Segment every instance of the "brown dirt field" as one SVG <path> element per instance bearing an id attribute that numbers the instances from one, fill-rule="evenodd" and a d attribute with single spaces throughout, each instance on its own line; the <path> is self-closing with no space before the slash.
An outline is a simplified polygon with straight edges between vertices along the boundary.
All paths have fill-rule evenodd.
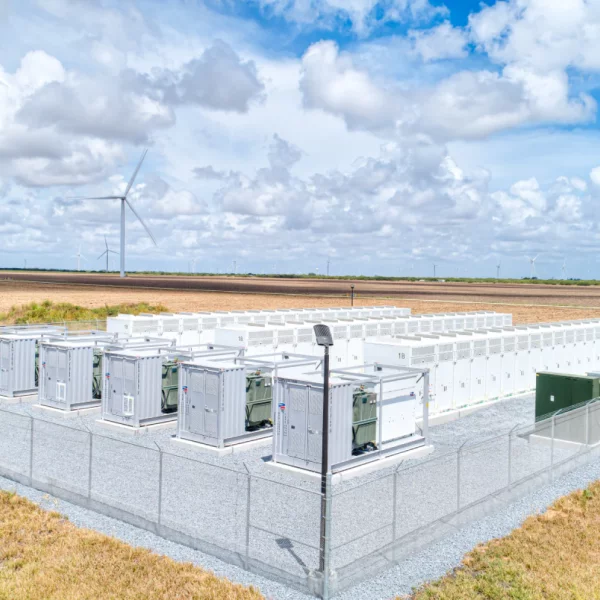
<path id="1" fill-rule="evenodd" d="M 28 282 L 0 281 L 0 313 L 9 310 L 11 306 L 43 301 L 47 299 L 56 302 L 67 302 L 90 308 L 126 303 L 146 302 L 165 305 L 172 311 L 234 310 L 341 306 L 349 304 L 349 298 L 300 295 L 275 295 L 244 293 L 221 293 L 185 290 L 171 290 L 136 288 L 97 287 L 88 285 L 44 284 Z M 411 308 L 414 314 L 438 312 L 452 312 L 478 310 L 493 310 L 512 313 L 515 324 L 533 322 L 557 321 L 571 319 L 600 317 L 600 308 L 563 308 L 555 306 L 526 306 L 518 304 L 484 302 L 480 303 L 471 299 L 467 301 L 449 301 L 444 298 L 439 300 L 429 299 L 379 298 L 363 297 L 359 294 L 355 301 L 355 306 L 374 305 L 393 305 Z"/>
<path id="2" fill-rule="evenodd" d="M 505 304 L 536 304 L 577 307 L 600 307 L 600 286 L 569 286 L 534 284 L 496 283 L 427 282 L 389 281 L 294 279 L 259 277 L 207 276 L 153 276 L 133 274 L 126 279 L 121 279 L 115 274 L 92 273 L 24 272 L 3 271 L 0 275 L 0 279 L 9 278 L 16 281 L 31 281 L 49 283 L 101 285 L 124 288 L 143 287 L 161 289 L 195 290 L 205 292 L 216 291 L 236 293 L 243 292 L 259 294 L 277 293 L 305 295 L 346 296 L 350 293 L 350 285 L 355 285 L 356 292 L 362 295 L 400 299 L 442 300 L 450 302 L 472 301 Z"/>

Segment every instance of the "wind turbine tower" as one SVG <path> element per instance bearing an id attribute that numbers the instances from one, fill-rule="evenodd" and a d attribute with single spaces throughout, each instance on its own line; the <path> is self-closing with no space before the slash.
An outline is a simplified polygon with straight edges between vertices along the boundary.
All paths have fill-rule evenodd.
<path id="1" fill-rule="evenodd" d="M 565 280 L 566 278 L 566 257 L 563 261 L 561 272 L 562 279 Z"/>
<path id="2" fill-rule="evenodd" d="M 497 273 L 497 274 L 496 278 L 499 279 L 500 275 L 500 273 L 501 263 L 499 262 L 496 267 Z"/>
<path id="3" fill-rule="evenodd" d="M 539 256 L 541 254 L 538 254 L 534 257 L 526 257 L 529 259 L 530 263 L 530 278 L 533 278 L 535 275 L 535 262 Z"/>
<path id="4" fill-rule="evenodd" d="M 79 271 L 82 269 L 80 268 L 81 262 L 81 258 L 84 258 L 82 259 L 87 260 L 85 256 L 81 254 L 81 243 L 78 248 L 78 251 L 76 255 L 75 256 L 77 259 L 77 271 Z"/>
<path id="5" fill-rule="evenodd" d="M 99 197 L 78 197 L 78 199 L 87 200 L 121 200 L 120 235 L 120 277 L 123 278 L 126 276 L 125 271 L 125 226 L 126 204 L 130 208 L 133 213 L 140 222 L 155 245 L 157 245 L 155 238 L 147 226 L 133 206 L 131 202 L 127 197 L 131 189 L 147 153 L 149 149 L 145 149 L 137 166 L 123 194 L 119 195 Z"/>
<path id="6" fill-rule="evenodd" d="M 109 270 L 109 253 L 118 254 L 118 253 L 114 251 L 109 249 L 106 236 L 104 236 L 105 242 L 105 251 L 99 256 L 97 260 L 101 259 L 104 256 L 106 256 L 106 271 L 108 274 Z"/>

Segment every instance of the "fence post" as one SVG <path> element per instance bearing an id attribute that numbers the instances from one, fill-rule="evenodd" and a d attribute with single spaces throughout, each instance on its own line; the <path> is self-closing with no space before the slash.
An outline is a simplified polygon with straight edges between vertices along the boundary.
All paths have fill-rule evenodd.
<path id="1" fill-rule="evenodd" d="M 89 449 L 88 472 L 88 499 L 91 499 L 92 481 L 92 468 L 93 446 L 93 435 L 91 431 L 89 431 Z"/>
<path id="2" fill-rule="evenodd" d="M 31 422 L 30 431 L 30 439 L 29 466 L 29 470 L 30 484 L 33 484 L 33 459 L 34 437 L 34 423 L 35 419 L 30 415 Z"/>
<path id="3" fill-rule="evenodd" d="M 507 487 L 509 491 L 511 489 L 512 481 L 512 429 L 508 434 L 508 478 Z"/>
<path id="4" fill-rule="evenodd" d="M 590 405 L 589 401 L 586 405 L 585 426 L 585 442 L 586 448 L 590 449 L 589 448 L 590 442 L 590 435 L 589 426 L 590 418 L 589 420 L 590 414 Z"/>
<path id="5" fill-rule="evenodd" d="M 551 475 L 551 482 L 554 482 L 554 453 L 555 431 L 555 423 L 556 413 L 552 416 L 551 425 L 551 463 L 550 467 Z"/>
<path id="6" fill-rule="evenodd" d="M 461 500 L 461 466 L 462 450 L 467 441 L 464 441 L 459 448 L 457 452 L 457 510 L 457 514 L 460 510 Z"/>
<path id="7" fill-rule="evenodd" d="M 393 505 L 392 538 L 392 560 L 394 564 L 396 561 L 396 546 L 397 524 L 397 475 L 400 464 L 395 470 L 393 474 Z"/>
<path id="8" fill-rule="evenodd" d="M 244 568 L 247 570 L 249 569 L 250 535 L 250 529 L 251 507 L 251 491 L 252 479 L 251 474 L 248 469 L 246 465 L 244 464 L 247 471 L 247 495 L 246 518 L 245 546 Z"/>
<path id="9" fill-rule="evenodd" d="M 159 445 L 155 442 L 159 452 L 159 464 L 158 487 L 158 505 L 157 509 L 158 511 L 157 522 L 159 526 L 161 525 L 162 501 L 163 479 L 163 452 Z"/>
<path id="10" fill-rule="evenodd" d="M 512 439 L 513 433 L 520 425 L 516 425 L 508 432 L 508 483 L 507 487 L 509 491 L 512 487 Z"/>

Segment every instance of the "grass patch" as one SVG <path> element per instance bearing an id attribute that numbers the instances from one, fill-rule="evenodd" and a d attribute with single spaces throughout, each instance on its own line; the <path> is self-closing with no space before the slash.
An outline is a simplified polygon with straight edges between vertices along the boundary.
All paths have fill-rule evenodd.
<path id="1" fill-rule="evenodd" d="M 257 600 L 263 597 L 257 590 L 234 584 L 188 563 L 180 563 L 139 548 L 134 548 L 107 536 L 88 530 L 77 528 L 57 513 L 43 510 L 31 502 L 8 492 L 0 492 L 0 600 L 99 600 Z"/>
<path id="2" fill-rule="evenodd" d="M 426 585 L 409 597 L 415 600 L 588 600 L 600 598 L 600 482 L 596 482 L 587 489 L 575 492 L 558 500 L 545 513 L 528 518 L 521 527 L 508 536 L 477 547 L 464 558 L 462 566 L 439 580 Z"/>
<path id="3" fill-rule="evenodd" d="M 34 302 L 20 306 L 14 306 L 6 313 L 0 313 L 0 323 L 7 324 L 48 323 L 67 321 L 89 321 L 97 319 L 105 319 L 109 316 L 114 316 L 120 313 L 136 314 L 168 312 L 167 306 L 159 305 L 152 305 L 145 303 L 111 305 L 98 308 L 88 308 L 68 303 L 53 303 L 50 299 L 39 303 Z"/>

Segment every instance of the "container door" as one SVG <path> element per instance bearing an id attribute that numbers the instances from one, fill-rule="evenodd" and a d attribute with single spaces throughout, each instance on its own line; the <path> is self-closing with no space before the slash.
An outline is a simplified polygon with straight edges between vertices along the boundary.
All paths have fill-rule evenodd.
<path id="1" fill-rule="evenodd" d="M 322 410 L 323 402 L 323 393 L 319 390 L 311 389 L 309 391 L 309 407 L 307 437 L 307 460 L 314 462 L 320 462 L 322 457 L 322 440 L 323 414 Z"/>
<path id="2" fill-rule="evenodd" d="M 287 454 L 291 457 L 306 460 L 307 413 L 306 407 L 309 388 L 305 386 L 300 386 L 290 385 L 288 388 L 289 399 L 288 416 L 288 439 Z"/>
<path id="3" fill-rule="evenodd" d="M 113 358 L 110 360 L 110 390 L 111 394 L 110 399 L 110 413 L 121 416 L 133 416 L 135 408 L 135 361 L 131 359 Z"/>
<path id="4" fill-rule="evenodd" d="M 59 349 L 57 352 L 56 375 L 56 395 L 55 397 L 57 402 L 66 402 L 66 388 L 68 376 L 68 351 L 65 349 Z"/>
<path id="5" fill-rule="evenodd" d="M 515 374 L 516 354 L 513 352 L 505 352 L 502 357 L 502 370 L 501 393 L 504 395 L 512 394 L 515 390 Z"/>
<path id="6" fill-rule="evenodd" d="M 217 437 L 218 433 L 218 423 L 219 391 L 219 375 L 207 372 L 205 375 L 204 413 L 204 424 L 206 436 Z"/>
<path id="7" fill-rule="evenodd" d="M 529 350 L 521 350 L 516 357 L 515 372 L 515 392 L 521 392 L 532 388 L 530 380 Z"/>
<path id="8" fill-rule="evenodd" d="M 470 396 L 467 404 L 474 404 L 485 400 L 486 376 L 486 362 L 487 364 L 486 356 L 480 356 L 472 359 L 471 366 L 471 377 Z"/>
<path id="9" fill-rule="evenodd" d="M 0 395 L 9 395 L 9 390 L 10 368 L 11 342 L 4 340 L 6 341 L 0 341 Z"/>
<path id="10" fill-rule="evenodd" d="M 446 411 L 453 408 L 454 363 L 450 360 L 445 362 L 440 362 L 437 366 L 435 389 L 435 400 L 434 404 L 436 413 Z"/>
<path id="11" fill-rule="evenodd" d="M 456 361 L 454 365 L 453 407 L 458 408 L 468 405 L 470 394 L 470 358 L 463 358 Z"/>
<path id="12" fill-rule="evenodd" d="M 488 357 L 486 368 L 486 397 L 490 399 L 498 398 L 501 394 L 502 357 L 501 354 L 495 354 Z"/>
<path id="13" fill-rule="evenodd" d="M 54 402 L 58 399 L 56 398 L 57 386 L 58 348 L 46 347 L 45 352 L 45 361 L 42 365 L 42 375 L 44 383 L 45 399 Z"/>
<path id="14" fill-rule="evenodd" d="M 188 422 L 187 426 L 190 433 L 204 435 L 204 372 L 191 371 L 189 374 L 189 382 L 186 405 Z"/>

